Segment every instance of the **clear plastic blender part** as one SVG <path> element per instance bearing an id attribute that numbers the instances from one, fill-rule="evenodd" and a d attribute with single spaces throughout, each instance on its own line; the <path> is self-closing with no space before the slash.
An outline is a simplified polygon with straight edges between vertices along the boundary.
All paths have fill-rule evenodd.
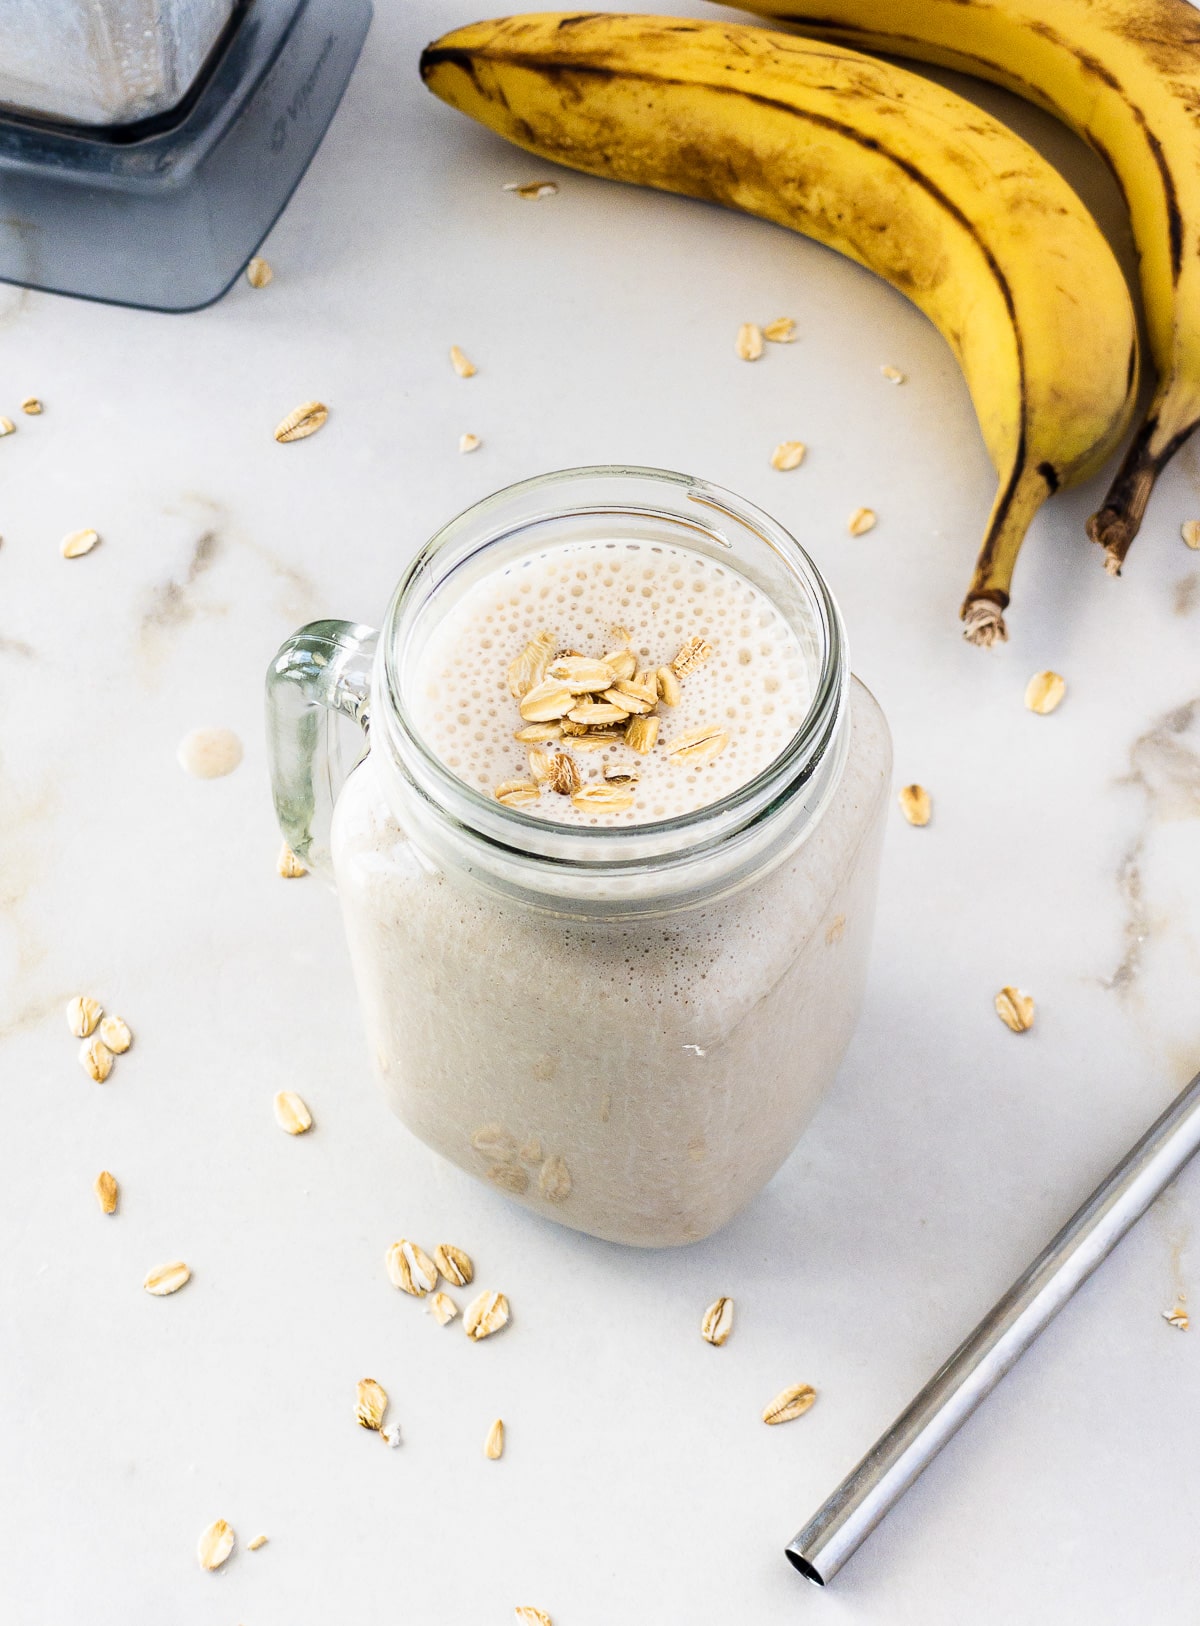
<path id="1" fill-rule="evenodd" d="M 256 250 L 299 183 L 339 104 L 371 21 L 371 0 L 0 0 L 0 95 L 10 100 L 0 107 L 0 279 L 29 287 L 164 311 L 189 311 L 211 303 L 227 290 Z"/>
<path id="2" fill-rule="evenodd" d="M 50 119 L 93 126 L 125 125 L 164 113 L 181 102 L 197 78 L 236 8 L 233 0 L 37 0 L 0 0 L 0 107 Z"/>

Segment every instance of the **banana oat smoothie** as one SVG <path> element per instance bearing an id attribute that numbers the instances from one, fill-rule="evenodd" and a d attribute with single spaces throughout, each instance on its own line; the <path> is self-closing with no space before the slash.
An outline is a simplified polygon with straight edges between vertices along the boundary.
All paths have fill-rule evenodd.
<path id="1" fill-rule="evenodd" d="M 369 689 L 370 751 L 339 794 L 329 843 L 375 1066 L 394 1108 L 412 1131 L 458 1165 L 545 1216 L 599 1236 L 645 1246 L 687 1243 L 715 1230 L 757 1193 L 787 1157 L 833 1076 L 853 1027 L 864 982 L 890 764 L 889 732 L 872 696 L 848 674 L 838 614 L 821 579 L 796 543 L 765 516 L 719 489 L 656 471 L 579 470 L 514 487 L 461 517 L 427 548 L 397 592 L 368 677 L 346 678 L 355 658 L 320 658 L 321 703 L 349 712 Z M 318 630 L 341 651 L 370 648 L 369 629 L 320 622 L 284 647 L 277 670 Z M 276 795 L 286 834 L 296 839 L 277 771 Z"/>
<path id="2" fill-rule="evenodd" d="M 600 541 L 549 548 L 479 581 L 435 628 L 422 663 L 428 675 L 412 692 L 413 724 L 464 782 L 543 818 L 575 824 L 633 824 L 675 817 L 715 803 L 768 767 L 801 725 L 811 696 L 799 640 L 762 592 L 725 563 L 675 547 L 629 541 Z"/>

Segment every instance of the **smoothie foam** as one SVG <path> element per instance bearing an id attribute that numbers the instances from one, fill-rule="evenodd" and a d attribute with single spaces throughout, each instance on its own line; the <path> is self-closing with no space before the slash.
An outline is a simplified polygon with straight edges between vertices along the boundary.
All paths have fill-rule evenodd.
<path id="1" fill-rule="evenodd" d="M 807 665 L 795 632 L 769 599 L 747 577 L 721 560 L 667 544 L 623 539 L 565 544 L 544 548 L 476 580 L 451 601 L 422 649 L 418 676 L 406 698 L 416 731 L 460 779 L 488 796 L 505 781 L 529 777 L 528 747 L 513 737 L 523 722 L 506 678 L 509 663 L 543 630 L 553 635 L 556 652 L 574 651 L 597 660 L 615 649 L 631 649 L 640 669 L 653 670 L 670 662 L 686 639 L 702 636 L 712 647 L 711 658 L 683 678 L 677 705 L 658 704 L 659 741 L 647 755 L 638 754 L 620 739 L 589 750 L 570 737 L 546 743 L 544 750 L 570 750 L 584 785 L 605 783 L 605 770 L 637 773 L 633 808 L 618 812 L 574 807 L 570 797 L 545 789 L 524 811 L 562 823 L 620 825 L 657 821 L 708 807 L 757 776 L 782 752 L 804 721 L 810 699 Z M 671 740 L 707 724 L 726 730 L 729 742 L 715 759 L 698 766 L 670 760 Z"/>

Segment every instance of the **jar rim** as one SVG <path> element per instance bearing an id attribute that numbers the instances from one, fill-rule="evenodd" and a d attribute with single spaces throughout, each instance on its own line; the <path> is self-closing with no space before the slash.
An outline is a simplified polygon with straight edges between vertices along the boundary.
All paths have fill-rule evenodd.
<path id="1" fill-rule="evenodd" d="M 695 856 L 797 798 L 810 778 L 836 754 L 829 749 L 845 709 L 849 669 L 840 614 L 826 582 L 810 556 L 787 529 L 755 505 L 716 484 L 678 472 L 637 465 L 603 464 L 555 470 L 516 482 L 467 507 L 437 531 L 407 568 L 391 599 L 379 640 L 377 693 L 384 696 L 383 716 L 373 707 L 372 726 L 382 725 L 392 752 L 423 799 L 490 846 L 583 869 L 609 872 Z M 669 818 L 628 825 L 591 826 L 559 824 L 502 804 L 458 777 L 418 732 L 404 703 L 399 663 L 406 627 L 430 590 L 485 549 L 535 524 L 593 514 L 641 516 L 693 529 L 730 550 L 733 546 L 713 517 L 731 521 L 769 548 L 802 590 L 818 636 L 820 659 L 807 712 L 789 742 L 758 774 L 712 803 Z M 571 500 L 571 488 L 641 481 L 698 507 L 697 515 L 617 496 L 594 504 Z M 503 522 L 526 499 L 546 494 L 548 505 Z M 444 576 L 433 580 L 435 567 L 457 543 L 461 549 Z"/>

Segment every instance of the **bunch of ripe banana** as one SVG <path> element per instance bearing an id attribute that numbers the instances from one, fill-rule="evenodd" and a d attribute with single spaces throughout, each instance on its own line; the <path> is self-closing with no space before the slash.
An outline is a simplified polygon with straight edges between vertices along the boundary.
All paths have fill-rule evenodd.
<path id="1" fill-rule="evenodd" d="M 996 82 L 1051 112 L 1081 135 L 1113 170 L 1131 214 L 1149 342 L 1158 377 L 1156 393 L 1098 513 L 1088 523 L 1088 534 L 1104 547 L 1106 568 L 1117 576 L 1144 514 L 1156 477 L 1200 421 L 1200 15 L 1187 0 L 902 0 L 822 0 L 810 9 L 804 0 L 730 0 L 746 10 L 774 14 L 817 36 L 954 68 Z"/>
<path id="2" fill-rule="evenodd" d="M 1067 118 L 1111 161 L 1131 205 L 1159 389 L 1101 512 L 1088 525 L 1115 574 L 1136 530 L 1156 475 L 1200 417 L 1200 67 L 1200 21 L 1185 0 L 1002 0 L 826 0 L 809 16 L 803 0 L 739 0 L 748 9 L 769 6 L 837 44 L 756 27 L 618 14 L 534 14 L 460 28 L 425 50 L 421 73 L 434 93 L 533 153 L 590 173 L 702 198 L 759 215 L 815 238 L 882 275 L 930 317 L 951 345 L 963 370 L 1000 484 L 962 613 L 967 638 L 984 645 L 1002 637 L 1014 565 L 1029 522 L 1049 493 L 1093 474 L 1115 448 L 1131 419 L 1137 390 L 1138 346 L 1131 299 L 1113 255 L 1079 200 L 1060 175 L 1002 123 L 926 79 L 845 47 L 847 39 L 996 79 Z"/>

